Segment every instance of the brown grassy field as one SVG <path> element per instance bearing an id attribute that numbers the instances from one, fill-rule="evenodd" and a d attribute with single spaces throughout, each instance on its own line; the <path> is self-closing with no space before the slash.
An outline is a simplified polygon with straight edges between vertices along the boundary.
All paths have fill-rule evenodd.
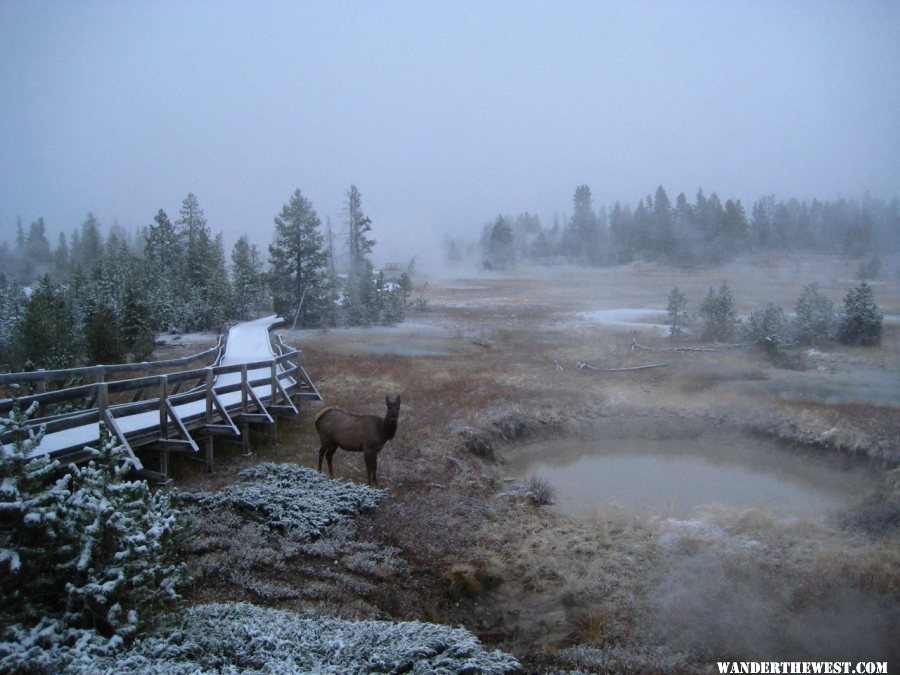
<path id="1" fill-rule="evenodd" d="M 375 575 L 314 557 L 276 572 L 282 582 L 307 590 L 286 605 L 353 616 L 409 618 L 465 625 L 487 642 L 517 654 L 533 672 L 572 669 L 647 672 L 696 671 L 724 658 L 822 658 L 846 660 L 896 657 L 900 557 L 897 465 L 900 455 L 900 323 L 888 320 L 880 348 L 852 348 L 830 344 L 815 350 L 791 349 L 789 369 L 752 347 L 714 352 L 663 352 L 634 349 L 633 344 L 666 349 L 674 344 L 648 321 L 665 321 L 658 313 L 675 283 L 686 293 L 694 313 L 708 288 L 727 281 L 743 314 L 773 301 L 790 313 L 803 285 L 816 281 L 839 309 L 859 261 L 837 257 L 768 255 L 709 269 L 681 270 L 652 265 L 594 269 L 567 267 L 521 269 L 507 276 L 460 280 L 429 279 L 423 294 L 428 307 L 397 327 L 288 332 L 285 339 L 303 350 L 303 362 L 328 404 L 360 412 L 383 413 L 385 395 L 403 394 L 399 433 L 380 455 L 378 476 L 391 497 L 354 535 L 402 560 Z M 614 430 L 666 439 L 675 430 L 721 430 L 771 438 L 773 452 L 808 453 L 809 461 L 848 457 L 872 471 L 871 491 L 833 517 L 810 520 L 783 518 L 764 509 L 709 508 L 689 518 L 646 517 L 613 506 L 581 518 L 542 504 L 541 485 L 510 474 L 508 463 L 522 446 L 546 439 L 611 437 Z M 318 445 L 312 422 L 319 407 L 307 406 L 298 419 L 281 422 L 276 444 L 257 439 L 253 461 L 289 461 L 316 468 Z M 248 462 L 226 446 L 217 449 L 218 473 L 208 478 L 182 466 L 181 480 L 188 486 L 225 484 Z M 889 318 L 900 314 L 900 279 L 874 283 L 876 303 Z M 338 451 L 335 475 L 359 482 L 366 480 L 361 456 Z M 209 583 L 196 588 L 196 599 L 243 596 L 261 602 L 245 589 Z M 666 364 L 646 371 L 601 372 L 577 367 L 580 362 L 607 369 Z M 612 309 L 649 310 L 611 315 Z M 687 337 L 675 345 L 698 347 Z"/>

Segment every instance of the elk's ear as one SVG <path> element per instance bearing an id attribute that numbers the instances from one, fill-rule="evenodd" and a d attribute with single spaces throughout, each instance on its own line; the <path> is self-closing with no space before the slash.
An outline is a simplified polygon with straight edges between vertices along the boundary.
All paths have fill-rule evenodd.
<path id="1" fill-rule="evenodd" d="M 391 402 L 388 395 L 386 395 L 385 398 L 385 402 L 387 406 L 390 406 Z"/>
<path id="2" fill-rule="evenodd" d="M 398 394 L 396 398 L 396 404 L 399 406 L 401 402 L 401 396 Z"/>

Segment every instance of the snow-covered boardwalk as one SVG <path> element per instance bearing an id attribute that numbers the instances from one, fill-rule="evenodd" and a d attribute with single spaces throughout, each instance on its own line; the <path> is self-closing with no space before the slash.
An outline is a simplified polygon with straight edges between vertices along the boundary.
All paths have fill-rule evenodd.
<path id="1" fill-rule="evenodd" d="M 269 328 L 278 321 L 275 315 L 235 325 L 229 332 L 224 354 L 220 346 L 208 367 L 124 380 L 106 381 L 22 397 L 20 402 L 23 409 L 35 402 L 41 405 L 64 402 L 80 407 L 86 399 L 90 402 L 84 410 L 34 419 L 30 427 L 45 426 L 46 434 L 35 452 L 76 461 L 90 454 L 84 448 L 96 446 L 99 440 L 99 422 L 103 422 L 126 448 L 136 468 L 149 476 L 165 480 L 168 474 L 168 456 L 170 452 L 184 452 L 197 455 L 212 469 L 212 439 L 216 435 L 242 436 L 246 448 L 248 423 L 261 423 L 273 426 L 278 415 L 295 415 L 300 399 L 321 399 L 299 360 L 300 353 L 285 346 L 279 336 L 277 354 L 271 346 Z M 148 469 L 133 450 L 144 447 L 159 450 L 159 469 Z M 6 452 L 14 439 L 8 431 L 1 439 Z M 0 413 L 12 408 L 12 400 L 2 400 Z M 105 371 L 114 372 L 116 367 L 108 367 Z M 203 452 L 197 442 L 205 444 Z"/>

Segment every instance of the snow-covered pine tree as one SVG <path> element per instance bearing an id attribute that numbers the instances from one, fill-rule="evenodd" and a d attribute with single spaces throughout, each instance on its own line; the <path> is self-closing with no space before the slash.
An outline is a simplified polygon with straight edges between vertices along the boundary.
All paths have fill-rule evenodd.
<path id="1" fill-rule="evenodd" d="M 74 364 L 77 353 L 77 344 L 72 309 L 67 300 L 64 290 L 48 276 L 44 276 L 39 281 L 32 293 L 22 319 L 17 328 L 18 361 L 22 364 L 49 369 L 70 367 Z"/>
<path id="2" fill-rule="evenodd" d="M 723 283 L 717 292 L 711 287 L 706 297 L 700 306 L 699 313 L 704 322 L 704 326 L 701 338 L 705 340 L 722 341 L 728 341 L 734 338 L 739 324 L 734 299 L 728 284 Z"/>
<path id="3" fill-rule="evenodd" d="M 2 641 L 23 641 L 23 635 L 40 642 L 40 648 L 52 648 L 65 638 L 66 629 L 93 630 L 107 637 L 130 638 L 154 617 L 155 611 L 178 598 L 177 590 L 185 580 L 185 568 L 176 560 L 177 542 L 184 529 L 166 491 L 151 492 L 146 482 L 126 480 L 130 465 L 121 461 L 121 449 L 104 431 L 102 448 L 89 464 L 62 469 L 57 461 L 33 453 L 41 443 L 41 431 L 33 435 L 24 427 L 34 408 L 22 413 L 17 401 L 8 419 L 0 419 L 0 427 L 16 436 L 12 451 L 0 454 L 0 585 L 3 595 L 0 612 L 5 630 Z M 52 630 L 36 631 L 32 628 L 52 621 Z M 0 644 L 0 656 L 9 652 L 7 644 Z"/>
<path id="4" fill-rule="evenodd" d="M 794 333 L 797 341 L 802 344 L 818 344 L 833 337 L 835 322 L 833 304 L 820 290 L 816 282 L 803 287 L 795 307 Z"/>
<path id="5" fill-rule="evenodd" d="M 237 319 L 246 320 L 259 308 L 264 294 L 263 283 L 263 274 L 258 250 L 256 246 L 250 243 L 246 236 L 241 236 L 232 249 L 231 258 L 232 264 L 231 269 L 234 309 Z"/>
<path id="6" fill-rule="evenodd" d="M 881 341 L 883 322 L 883 315 L 875 304 L 872 288 L 864 281 L 857 286 L 849 290 L 844 300 L 844 309 L 841 316 L 838 331 L 838 340 L 845 344 L 857 346 L 865 346 L 878 345 Z"/>
<path id="7" fill-rule="evenodd" d="M 770 302 L 762 309 L 756 310 L 751 313 L 747 320 L 746 333 L 747 340 L 768 349 L 776 349 L 782 346 L 787 340 L 788 329 L 789 323 L 782 308 Z"/>
<path id="8" fill-rule="evenodd" d="M 16 335 L 27 305 L 27 299 L 22 288 L 12 280 L 7 278 L 4 274 L 0 273 L 0 366 L 6 365 L 9 369 L 16 351 Z"/>

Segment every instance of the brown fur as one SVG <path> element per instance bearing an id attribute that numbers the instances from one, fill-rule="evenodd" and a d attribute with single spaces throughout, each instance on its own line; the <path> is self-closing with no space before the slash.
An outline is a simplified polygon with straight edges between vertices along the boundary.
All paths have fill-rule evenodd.
<path id="1" fill-rule="evenodd" d="M 370 485 L 377 483 L 376 475 L 378 454 L 387 442 L 394 437 L 397 427 L 401 399 L 399 394 L 393 402 L 386 396 L 387 413 L 383 419 L 375 415 L 361 415 L 345 411 L 337 407 L 326 407 L 315 417 L 315 424 L 321 443 L 318 462 L 318 470 L 322 472 L 322 459 L 327 458 L 329 474 L 333 478 L 332 458 L 338 447 L 351 452 L 363 452 L 366 466 L 367 480 Z"/>

